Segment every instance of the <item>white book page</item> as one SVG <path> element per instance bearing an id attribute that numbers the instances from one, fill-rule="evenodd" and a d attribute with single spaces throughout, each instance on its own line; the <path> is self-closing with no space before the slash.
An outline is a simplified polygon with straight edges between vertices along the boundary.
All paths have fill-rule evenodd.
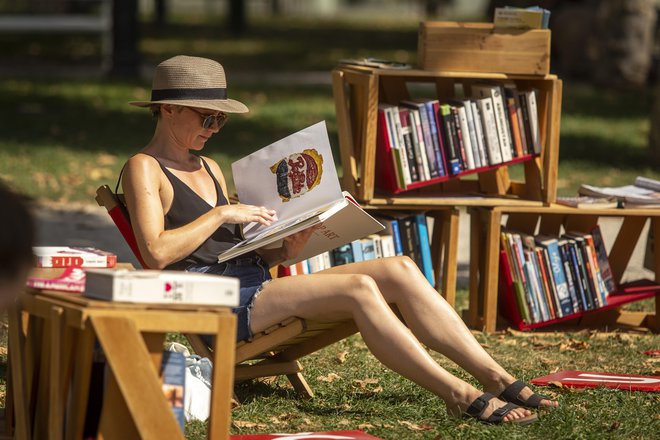
<path id="1" fill-rule="evenodd" d="M 243 233 L 248 240 L 268 229 L 275 228 L 282 222 L 286 222 L 311 211 L 343 199 L 333 159 L 325 122 L 323 121 L 299 131 L 257 151 L 233 163 L 231 168 L 240 203 L 261 206 L 265 206 L 276 211 L 278 221 L 268 227 L 254 223 L 244 226 Z"/>

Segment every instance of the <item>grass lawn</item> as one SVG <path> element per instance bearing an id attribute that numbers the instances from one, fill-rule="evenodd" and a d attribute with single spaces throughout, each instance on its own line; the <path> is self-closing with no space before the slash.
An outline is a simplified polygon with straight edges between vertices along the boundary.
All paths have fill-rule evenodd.
<path id="1" fill-rule="evenodd" d="M 239 386 L 236 393 L 243 404 L 232 412 L 232 433 L 291 432 L 343 429 L 360 429 L 385 439 L 485 439 L 570 438 L 653 439 L 660 430 L 660 395 L 652 393 L 617 391 L 601 388 L 587 390 L 548 388 L 540 390 L 560 400 L 561 406 L 558 410 L 542 413 L 540 422 L 527 427 L 506 426 L 490 427 L 468 419 L 453 419 L 446 416 L 444 404 L 437 397 L 386 369 L 370 354 L 360 336 L 354 336 L 301 360 L 305 375 L 316 394 L 313 400 L 299 400 L 284 377 L 273 383 L 255 381 Z M 575 333 L 522 334 L 518 332 L 504 332 L 491 335 L 476 334 L 477 338 L 497 360 L 516 376 L 526 380 L 562 369 L 571 369 L 639 374 L 659 374 L 660 358 L 647 358 L 642 352 L 659 346 L 660 337 L 647 334 L 606 333 L 583 331 Z M 440 364 L 454 374 L 475 384 L 471 377 L 446 358 L 433 354 Z M 188 439 L 203 439 L 207 424 L 195 422 L 187 425 Z"/>

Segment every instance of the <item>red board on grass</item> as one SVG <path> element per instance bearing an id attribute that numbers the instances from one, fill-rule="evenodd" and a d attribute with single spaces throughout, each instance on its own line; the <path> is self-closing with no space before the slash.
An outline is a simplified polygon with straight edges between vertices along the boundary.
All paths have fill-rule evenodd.
<path id="1" fill-rule="evenodd" d="M 229 438 L 232 440 L 304 440 L 308 439 L 312 440 L 383 440 L 358 430 L 353 431 L 336 431 L 316 432 L 294 433 L 264 434 L 240 435 L 233 435 Z"/>
<path id="2" fill-rule="evenodd" d="M 610 388 L 635 391 L 660 392 L 660 376 L 647 376 L 624 374 L 597 372 L 567 371 L 561 371 L 556 373 L 530 380 L 532 384 L 545 386 L 552 382 L 558 382 L 567 387 L 595 387 L 602 386 Z"/>

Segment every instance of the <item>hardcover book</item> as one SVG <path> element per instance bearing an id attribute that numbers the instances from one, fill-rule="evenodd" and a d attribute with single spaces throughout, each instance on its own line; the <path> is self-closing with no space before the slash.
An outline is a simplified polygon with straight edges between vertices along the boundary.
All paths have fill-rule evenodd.
<path id="1" fill-rule="evenodd" d="M 184 409 L 185 395 L 185 378 L 186 360 L 184 355 L 180 352 L 168 351 L 163 352 L 161 367 L 162 389 L 164 394 L 182 431 L 184 431 L 185 425 Z"/>
<path id="2" fill-rule="evenodd" d="M 239 304 L 239 282 L 237 278 L 200 273 L 162 270 L 88 269 L 86 273 L 84 296 L 100 300 L 145 303 L 180 304 L 192 304 L 235 307 Z"/>
<path id="3" fill-rule="evenodd" d="M 320 122 L 272 144 L 232 164 L 234 180 L 239 199 L 242 203 L 259 206 L 266 206 L 276 211 L 279 220 L 268 226 L 252 223 L 242 228 L 245 240 L 218 256 L 218 261 L 222 262 L 255 249 L 269 245 L 278 246 L 284 237 L 314 226 L 314 231 L 298 256 L 281 264 L 290 265 L 316 255 L 382 230 L 384 226 L 363 210 L 349 194 L 341 191 L 332 155 L 325 122 Z"/>
<path id="4" fill-rule="evenodd" d="M 53 267 L 57 268 L 68 267 L 91 267 L 100 268 L 115 267 L 117 260 L 116 254 L 91 247 L 75 247 L 53 246 L 38 246 L 32 248 L 36 259 L 36 266 L 46 268 Z"/>
<path id="5" fill-rule="evenodd" d="M 67 292 L 80 293 L 84 291 L 85 283 L 85 273 L 82 268 L 73 266 L 65 268 L 64 272 L 56 276 L 48 277 L 44 273 L 31 276 L 27 279 L 26 286 L 32 288 L 37 289 L 62 291 Z M 56 271 L 59 269 L 43 269 L 42 272 L 47 271 Z"/>

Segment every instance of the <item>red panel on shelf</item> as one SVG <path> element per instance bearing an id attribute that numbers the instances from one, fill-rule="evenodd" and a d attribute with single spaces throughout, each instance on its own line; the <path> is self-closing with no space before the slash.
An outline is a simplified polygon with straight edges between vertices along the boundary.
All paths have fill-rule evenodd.
<path id="1" fill-rule="evenodd" d="M 660 293 L 660 285 L 648 280 L 639 280 L 634 282 L 629 283 L 619 286 L 619 289 L 607 298 L 608 304 L 599 308 L 572 314 L 559 318 L 537 323 L 528 323 L 512 318 L 516 316 L 511 313 L 505 313 L 505 315 L 515 327 L 520 330 L 530 330 L 543 327 L 581 317 L 586 314 L 614 308 L 621 306 L 625 304 L 653 297 Z M 515 293 L 511 291 L 502 291 L 501 294 L 508 295 L 515 297 Z M 506 285 L 506 282 L 501 288 L 511 289 L 513 285 Z"/>
<path id="2" fill-rule="evenodd" d="M 512 165 L 535 159 L 539 155 L 527 155 L 515 158 L 511 161 L 495 165 L 486 166 L 464 171 L 455 175 L 447 175 L 420 182 L 414 182 L 410 184 L 404 189 L 399 188 L 393 191 L 390 187 L 382 188 L 388 190 L 394 194 L 399 194 L 403 192 L 428 186 L 434 184 L 447 181 L 454 178 L 458 178 L 469 175 L 497 169 L 503 166 Z"/>

